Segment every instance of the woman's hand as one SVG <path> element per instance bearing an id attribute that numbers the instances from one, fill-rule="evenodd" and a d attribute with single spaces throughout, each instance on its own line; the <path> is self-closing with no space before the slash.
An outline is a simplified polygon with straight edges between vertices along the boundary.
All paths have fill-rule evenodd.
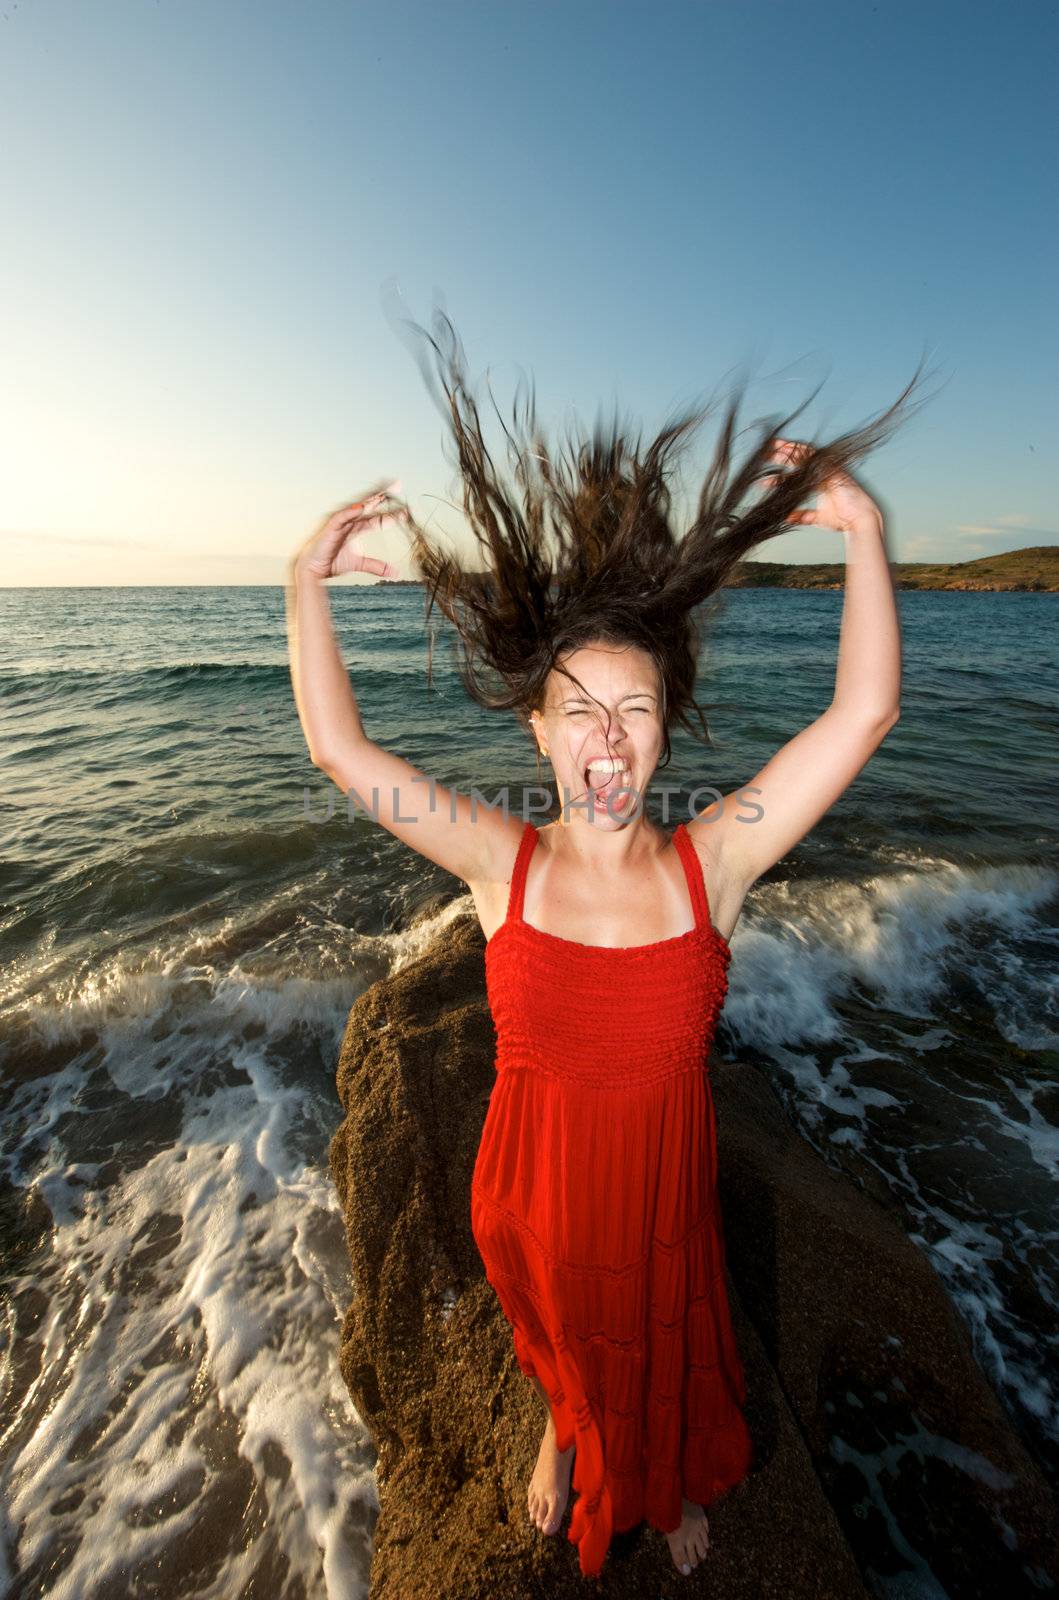
<path id="1" fill-rule="evenodd" d="M 882 511 L 849 473 L 839 472 L 819 486 L 816 492 L 817 504 L 815 508 L 796 510 L 784 519 L 790 523 L 816 525 L 845 532 L 869 526 L 883 527 Z M 801 442 L 775 439 L 775 447 L 770 453 L 770 459 L 782 459 L 790 463 L 800 463 L 812 452 L 812 446 Z M 773 480 L 779 473 L 767 475 Z"/>
<path id="2" fill-rule="evenodd" d="M 399 491 L 402 486 L 400 480 L 395 480 L 380 491 L 341 507 L 329 514 L 294 556 L 291 565 L 296 576 L 308 576 L 322 581 L 348 572 L 361 571 L 388 578 L 397 578 L 400 570 L 390 562 L 366 554 L 357 547 L 357 541 L 392 518 L 404 518 L 407 514 L 404 508 L 384 509 L 392 491 Z"/>

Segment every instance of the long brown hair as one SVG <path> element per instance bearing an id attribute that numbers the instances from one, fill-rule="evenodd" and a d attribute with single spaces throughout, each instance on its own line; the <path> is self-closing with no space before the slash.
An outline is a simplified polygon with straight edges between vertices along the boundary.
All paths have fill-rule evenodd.
<path id="1" fill-rule="evenodd" d="M 702 484 L 695 519 L 679 538 L 670 520 L 669 466 L 716 403 L 677 415 L 641 453 L 639 436 L 630 442 L 615 417 L 608 429 L 599 418 L 590 439 L 571 438 L 569 460 L 554 457 L 536 421 L 534 385 L 520 415 L 517 392 L 511 433 L 492 400 L 508 442 L 515 486 L 502 483 L 483 438 L 477 406 L 468 386 L 463 346 L 445 311 L 434 308 L 435 336 L 415 322 L 406 323 L 434 349 L 443 400 L 419 342 L 412 348 L 425 379 L 452 430 L 467 520 L 484 556 L 484 568 L 472 569 L 439 543 L 407 512 L 412 560 L 426 581 L 426 623 L 435 607 L 454 625 L 458 670 L 468 694 L 484 708 L 514 710 L 528 732 L 530 710 L 542 706 L 548 676 L 554 669 L 576 682 L 560 658 L 586 644 L 635 645 L 653 658 L 662 682 L 664 740 L 660 766 L 671 758 L 670 728 L 675 722 L 712 744 L 708 723 L 694 693 L 704 630 L 734 569 L 756 548 L 789 530 L 787 519 L 828 477 L 862 459 L 901 426 L 924 364 L 882 416 L 827 443 L 815 444 L 801 464 L 788 468 L 753 504 L 742 505 L 755 484 L 779 465 L 768 457 L 771 446 L 810 401 L 778 422 L 764 421 L 759 441 L 742 465 L 732 469 L 732 442 L 745 384 L 738 387 L 724 415 L 714 458 Z M 427 680 L 432 681 L 432 637 Z"/>

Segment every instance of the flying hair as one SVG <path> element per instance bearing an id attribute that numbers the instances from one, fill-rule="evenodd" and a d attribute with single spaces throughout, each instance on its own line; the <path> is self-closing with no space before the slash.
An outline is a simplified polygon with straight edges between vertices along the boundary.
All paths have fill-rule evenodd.
<path id="1" fill-rule="evenodd" d="M 573 432 L 554 453 L 537 422 L 534 384 L 521 407 L 517 390 L 510 430 L 488 392 L 507 441 L 511 481 L 501 479 L 485 442 L 461 342 L 447 314 L 436 306 L 432 333 L 413 321 L 413 354 L 447 424 L 462 488 L 463 509 L 482 560 L 473 568 L 407 514 L 411 561 L 425 582 L 425 621 L 437 609 L 452 626 L 458 671 L 467 693 L 484 708 L 513 711 L 528 732 L 531 710 L 542 707 L 549 674 L 556 670 L 588 694 L 563 662 L 583 645 L 635 646 L 649 654 L 658 669 L 664 737 L 660 766 L 671 760 L 670 728 L 676 724 L 711 745 L 710 727 L 694 692 L 706 630 L 734 573 L 752 552 L 791 529 L 790 518 L 832 474 L 850 469 L 891 436 L 915 408 L 909 403 L 923 372 L 923 359 L 899 398 L 877 418 L 828 442 L 812 443 L 803 460 L 780 471 L 770 451 L 818 391 L 787 416 L 758 422 L 759 438 L 740 465 L 733 460 L 736 422 L 746 385 L 740 384 L 725 409 L 713 458 L 702 482 L 694 517 L 683 531 L 673 525 L 671 468 L 718 401 L 678 414 L 642 449 L 641 434 L 629 439 L 616 413 L 608 425 L 600 416 L 589 438 Z M 768 474 L 776 475 L 755 500 L 751 494 Z M 432 683 L 433 631 L 427 677 Z"/>

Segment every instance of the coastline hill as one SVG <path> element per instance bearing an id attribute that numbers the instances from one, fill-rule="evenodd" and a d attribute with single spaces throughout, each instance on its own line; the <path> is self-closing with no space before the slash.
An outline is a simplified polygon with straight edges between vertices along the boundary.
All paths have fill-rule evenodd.
<path id="1" fill-rule="evenodd" d="M 957 563 L 890 563 L 895 588 L 902 590 L 941 590 L 975 592 L 1059 592 L 1059 545 L 1030 547 Z M 844 563 L 786 563 L 752 560 L 742 563 L 728 586 L 734 588 L 842 589 L 844 582 Z M 422 579 L 380 579 L 374 587 L 422 587 Z"/>
<path id="2" fill-rule="evenodd" d="M 975 592 L 1059 592 L 1059 549 L 1059 545 L 1031 547 L 957 563 L 890 563 L 895 588 L 903 590 L 941 590 Z M 773 587 L 808 589 L 841 589 L 844 583 L 844 563 L 806 564 L 774 563 L 752 560 L 743 563 L 729 585 L 734 588 Z"/>

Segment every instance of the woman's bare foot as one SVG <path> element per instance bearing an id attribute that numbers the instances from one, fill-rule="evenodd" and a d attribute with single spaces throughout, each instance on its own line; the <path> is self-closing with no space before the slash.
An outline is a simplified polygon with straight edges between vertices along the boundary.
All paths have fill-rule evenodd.
<path id="1" fill-rule="evenodd" d="M 665 1535 L 678 1570 L 687 1575 L 707 1553 L 709 1543 L 708 1520 L 703 1508 L 683 1497 L 683 1517 L 678 1529 Z"/>
<path id="2" fill-rule="evenodd" d="M 545 1535 L 555 1534 L 560 1526 L 569 1496 L 574 1446 L 561 1453 L 557 1448 L 553 1418 L 549 1414 L 542 1439 L 536 1464 L 529 1485 L 527 1499 L 530 1518 Z"/>

